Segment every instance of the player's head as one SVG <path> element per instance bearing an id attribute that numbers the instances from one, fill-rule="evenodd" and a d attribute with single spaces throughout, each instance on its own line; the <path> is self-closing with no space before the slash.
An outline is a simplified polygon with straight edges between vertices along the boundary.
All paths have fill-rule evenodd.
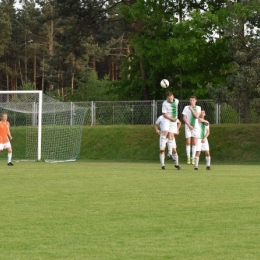
<path id="1" fill-rule="evenodd" d="M 206 114 L 204 109 L 202 109 L 200 114 L 200 118 L 204 118 Z"/>
<path id="2" fill-rule="evenodd" d="M 190 104 L 191 106 L 195 106 L 195 105 L 197 101 L 196 95 L 195 97 L 194 95 L 190 97 Z"/>
<path id="3" fill-rule="evenodd" d="M 167 92 L 166 97 L 168 102 L 173 102 L 174 98 L 174 96 L 172 92 Z"/>
<path id="4" fill-rule="evenodd" d="M 3 121 L 7 120 L 7 113 L 2 113 L 2 120 L 5 120 Z"/>

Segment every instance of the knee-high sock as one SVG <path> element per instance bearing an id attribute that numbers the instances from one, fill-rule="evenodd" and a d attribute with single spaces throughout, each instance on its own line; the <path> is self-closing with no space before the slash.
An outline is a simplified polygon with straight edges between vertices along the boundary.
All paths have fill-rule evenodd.
<path id="1" fill-rule="evenodd" d="M 172 154 L 173 140 L 168 140 L 168 152 L 171 156 Z"/>
<path id="2" fill-rule="evenodd" d="M 194 168 L 198 168 L 199 162 L 199 157 L 195 157 L 195 161 Z"/>
<path id="3" fill-rule="evenodd" d="M 167 138 L 166 137 L 161 135 L 160 138 L 160 150 L 165 150 L 166 145 L 167 141 Z"/>
<path id="4" fill-rule="evenodd" d="M 175 165 L 178 166 L 179 164 L 179 158 L 177 153 L 174 155 L 175 159 Z"/>
<path id="5" fill-rule="evenodd" d="M 8 163 L 11 162 L 12 157 L 12 153 L 8 153 Z"/>
<path id="6" fill-rule="evenodd" d="M 160 159 L 161 166 L 164 166 L 165 164 L 165 154 L 164 153 L 160 153 L 159 157 Z"/>
<path id="7" fill-rule="evenodd" d="M 206 166 L 210 166 L 211 162 L 211 157 L 209 156 L 208 158 L 206 155 Z"/>
<path id="8" fill-rule="evenodd" d="M 186 145 L 186 153 L 188 158 L 190 158 L 190 152 L 191 148 L 190 150 L 190 145 Z"/>
<path id="9" fill-rule="evenodd" d="M 192 158 L 195 158 L 196 152 L 196 146 L 192 145 Z"/>

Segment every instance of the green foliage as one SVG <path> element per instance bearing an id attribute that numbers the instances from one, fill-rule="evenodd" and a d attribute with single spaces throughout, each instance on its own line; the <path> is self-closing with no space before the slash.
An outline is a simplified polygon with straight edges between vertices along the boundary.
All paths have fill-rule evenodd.
<path id="1" fill-rule="evenodd" d="M 5 11 L 4 5 L 1 2 L 0 4 L 0 29 L 1 27 L 0 34 L 0 40 L 1 38 L 0 45 L 0 58 L 3 56 L 4 52 L 4 50 L 7 46 L 11 38 L 11 32 L 12 28 L 11 26 L 10 17 Z M 1 70 L 1 66 L 0 68 Z"/>
<path id="2" fill-rule="evenodd" d="M 85 80 L 83 76 L 86 70 L 92 69 L 96 71 L 100 81 L 112 81 L 111 86 L 106 86 L 108 93 L 101 91 L 92 92 L 91 95 L 103 100 L 112 99 L 130 100 L 165 99 L 165 92 L 159 85 L 161 78 L 167 78 L 170 82 L 169 90 L 181 99 L 186 99 L 193 93 L 201 99 L 209 98 L 215 94 L 206 87 L 209 83 L 213 89 L 224 87 L 236 100 L 242 99 L 246 102 L 253 97 L 259 96 L 259 42 L 260 9 L 258 0 L 229 1 L 225 0 L 216 1 L 212 0 L 191 1 L 155 0 L 122 1 L 76 0 L 38 0 L 34 1 L 23 1 L 23 9 L 14 10 L 14 1 L 1 1 L 0 18 L 0 67 L 1 73 L 0 84 L 8 89 L 14 89 L 32 81 L 35 88 L 54 93 L 62 100 L 72 100 L 79 101 L 84 97 L 77 95 L 80 100 L 73 93 L 84 86 L 77 87 L 78 83 Z M 104 78 L 108 73 L 110 78 Z"/>
<path id="3" fill-rule="evenodd" d="M 228 115 L 228 118 L 226 117 L 221 116 L 220 121 L 221 124 L 225 124 L 228 120 L 228 122 L 232 122 L 234 124 L 239 123 L 239 116 L 235 109 L 234 109 L 230 106 L 228 106 L 224 104 L 222 105 L 221 106 L 220 114 L 223 115 Z"/>
<path id="4" fill-rule="evenodd" d="M 34 87 L 32 82 L 29 82 L 25 83 L 21 86 L 20 86 L 19 90 L 34 90 Z"/>
<path id="5" fill-rule="evenodd" d="M 96 72 L 92 70 L 88 70 L 88 71 L 82 73 L 79 79 L 76 80 L 77 86 L 77 88 L 72 90 L 69 88 L 65 89 L 65 93 L 64 96 L 63 101 L 85 101 L 112 100 L 116 98 L 116 95 L 112 94 L 108 91 L 111 83 L 106 76 L 103 80 L 99 80 Z"/>
<path id="6" fill-rule="evenodd" d="M 200 11 L 201 5 L 196 8 L 186 1 L 183 5 L 173 5 L 171 1 L 158 3 L 155 1 L 139 1 L 128 8 L 122 8 L 122 15 L 129 21 L 134 21 L 139 30 L 135 31 L 131 39 L 135 51 L 133 55 L 127 59 L 125 64 L 121 82 L 123 91 L 126 91 L 126 96 L 131 96 L 138 98 L 143 97 L 142 92 L 148 89 L 150 99 L 161 99 L 164 94 L 160 90 L 159 83 L 162 78 L 167 78 L 170 82 L 170 90 L 173 89 L 176 96 L 182 99 L 186 98 L 192 93 L 201 98 L 205 98 L 209 97 L 206 87 L 206 84 L 210 82 L 214 84 L 225 81 L 225 77 L 221 72 L 222 67 L 229 61 L 226 56 L 226 40 L 221 38 L 216 39 L 215 35 L 218 27 L 218 12 L 219 6 L 212 7 L 203 12 Z M 186 6 L 189 10 L 190 19 L 183 19 L 180 13 L 185 11 Z M 144 72 L 140 71 L 140 66 L 143 68 Z"/>
<path id="7" fill-rule="evenodd" d="M 250 101 L 255 98 L 259 98 L 260 88 L 260 61 L 259 57 L 260 53 L 259 46 L 259 31 L 255 27 L 260 19 L 260 9 L 258 1 L 241 1 L 228 6 L 231 15 L 226 23 L 228 30 L 224 30 L 224 34 L 228 35 L 232 40 L 229 41 L 228 48 L 228 55 L 232 60 L 228 69 L 228 66 L 224 72 L 227 76 L 227 80 L 225 84 L 217 84 L 218 90 L 210 89 L 213 97 L 220 102 L 226 102 L 230 103 L 239 115 L 240 121 L 246 123 L 251 121 Z M 241 104 L 238 108 L 237 103 Z"/>

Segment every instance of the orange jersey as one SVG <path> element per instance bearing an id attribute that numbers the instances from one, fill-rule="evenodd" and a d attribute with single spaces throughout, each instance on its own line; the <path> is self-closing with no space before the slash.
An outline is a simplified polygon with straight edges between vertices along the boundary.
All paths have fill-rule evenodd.
<path id="1" fill-rule="evenodd" d="M 8 136 L 9 130 L 9 122 L 6 122 L 0 121 L 0 143 L 4 143 L 2 144 L 9 142 Z"/>

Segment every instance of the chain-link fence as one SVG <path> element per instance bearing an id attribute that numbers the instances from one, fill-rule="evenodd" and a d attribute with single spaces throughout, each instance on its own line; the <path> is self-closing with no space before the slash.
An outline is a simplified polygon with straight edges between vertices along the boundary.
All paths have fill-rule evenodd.
<path id="1" fill-rule="evenodd" d="M 77 106 L 86 107 L 87 109 L 84 125 L 145 125 L 154 124 L 157 118 L 161 113 L 163 100 L 151 100 L 149 101 L 102 101 L 80 102 L 70 102 L 71 111 L 71 115 L 75 114 L 74 107 Z M 212 100 L 198 100 L 197 105 L 201 106 L 206 112 L 206 119 L 212 124 L 227 124 L 250 123 L 260 123 L 260 99 L 257 99 L 247 103 L 225 104 L 220 104 L 216 103 Z M 14 109 L 8 111 L 8 119 L 12 126 L 21 126 L 26 124 L 25 119 L 26 121 L 25 115 L 16 111 L 15 106 Z M 182 112 L 185 106 L 189 104 L 189 100 L 180 100 L 179 107 L 179 119 L 182 120 Z"/>
<path id="2" fill-rule="evenodd" d="M 142 125 L 147 124 L 154 124 L 157 118 L 161 113 L 163 100 L 152 100 L 150 101 L 108 101 L 76 102 L 75 104 L 79 106 L 85 106 L 89 108 L 85 120 L 85 125 L 110 125 L 129 124 L 133 125 L 138 124 Z M 256 99 L 248 103 L 249 102 L 244 103 L 228 104 L 225 103 L 221 104 L 216 103 L 212 100 L 198 100 L 197 105 L 201 106 L 206 112 L 206 119 L 212 124 L 223 124 L 254 123 L 260 123 L 260 99 Z M 180 100 L 179 107 L 179 119 L 182 119 L 182 112 L 185 106 L 189 104 L 189 100 Z"/>

